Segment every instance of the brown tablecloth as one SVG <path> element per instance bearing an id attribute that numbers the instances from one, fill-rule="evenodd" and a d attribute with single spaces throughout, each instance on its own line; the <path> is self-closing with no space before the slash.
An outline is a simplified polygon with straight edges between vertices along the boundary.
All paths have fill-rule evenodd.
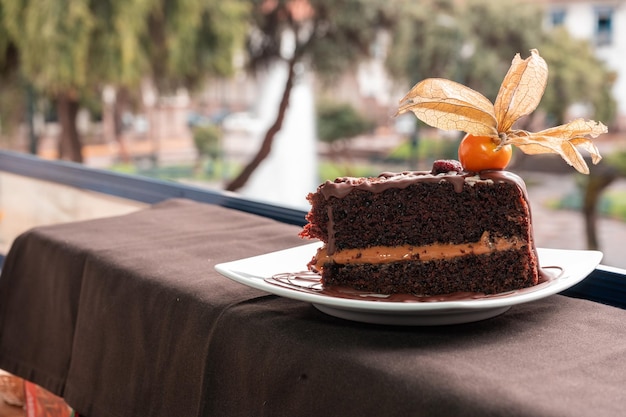
<path id="1" fill-rule="evenodd" d="M 8 254 L 0 279 L 0 368 L 34 381 L 62 397 L 80 413 L 90 417 L 201 416 L 569 416 L 623 416 L 626 409 L 626 311 L 559 295 L 513 308 L 499 317 L 477 323 L 439 327 L 398 327 L 361 324 L 326 316 L 307 303 L 272 296 L 228 280 L 213 270 L 215 264 L 306 243 L 297 238 L 298 228 L 228 209 L 182 200 L 172 200 L 130 215 L 33 229 L 19 237 Z"/>

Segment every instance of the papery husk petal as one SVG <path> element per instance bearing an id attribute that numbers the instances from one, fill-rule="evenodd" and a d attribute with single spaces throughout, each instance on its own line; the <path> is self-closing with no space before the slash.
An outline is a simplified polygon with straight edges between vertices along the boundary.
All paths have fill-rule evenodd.
<path id="1" fill-rule="evenodd" d="M 565 124 L 546 129 L 536 133 L 536 135 L 549 136 L 570 139 L 578 138 L 588 136 L 594 138 L 608 131 L 607 127 L 603 123 L 590 120 L 579 118 Z"/>
<path id="2" fill-rule="evenodd" d="M 516 145 L 525 154 L 537 154 L 556 153 L 581 173 L 588 174 L 589 169 L 577 146 L 584 149 L 590 154 L 594 165 L 601 160 L 599 150 L 590 138 L 594 138 L 608 131 L 607 127 L 601 123 L 580 119 L 552 128 L 535 133 L 512 129 L 515 122 L 534 111 L 538 106 L 547 85 L 548 69 L 545 61 L 534 48 L 530 56 L 523 61 L 518 53 L 512 61 L 511 67 L 506 75 L 494 104 L 481 94 L 461 84 L 448 80 L 435 78 L 427 79 L 415 85 L 401 101 L 397 115 L 411 111 L 422 121 L 434 127 L 446 130 L 460 130 L 471 134 L 496 138 L 499 148 L 508 144 Z"/>
<path id="3" fill-rule="evenodd" d="M 575 146 L 582 146 L 591 153 L 593 163 L 595 164 L 600 161 L 601 157 L 595 145 L 588 139 L 583 137 L 579 137 L 572 139 L 557 138 L 549 135 L 542 135 L 538 133 L 514 137 L 508 137 L 506 142 L 517 147 L 523 152 L 530 155 L 553 153 L 559 154 L 567 163 L 583 174 L 589 174 L 589 169 L 584 159 L 580 153 Z"/>
<path id="4" fill-rule="evenodd" d="M 514 58 L 511 65 L 502 83 L 494 104 L 499 133 L 509 131 L 517 120 L 533 112 L 537 107 L 546 88 L 548 76 L 548 68 L 546 62 L 539 55 L 537 50 L 533 49 L 530 56 L 523 61 L 518 53 Z"/>
<path id="5" fill-rule="evenodd" d="M 602 123 L 580 118 L 562 125 L 540 131 L 536 133 L 531 133 L 523 131 L 512 131 L 506 138 L 505 143 L 514 145 L 527 154 L 557 153 L 562 156 L 565 161 L 582 173 L 588 174 L 590 170 L 576 147 L 580 146 L 590 154 L 593 164 L 597 164 L 602 159 L 599 150 L 589 137 L 594 138 L 608 131 L 607 127 Z"/>
<path id="6" fill-rule="evenodd" d="M 396 116 L 410 111 L 414 113 L 418 119 L 431 126 L 445 130 L 460 130 L 471 134 L 497 137 L 496 120 L 493 105 L 485 96 L 461 84 L 448 80 L 435 78 L 431 78 L 422 81 L 414 86 L 400 102 L 400 106 Z"/>
<path id="7" fill-rule="evenodd" d="M 579 146 L 586 150 L 590 155 L 592 159 L 592 162 L 594 165 L 599 163 L 601 161 L 602 157 L 600 154 L 599 150 L 595 144 L 591 140 L 587 138 L 582 138 L 578 137 L 571 140 L 570 139 L 570 143 L 575 146 Z"/>
<path id="8" fill-rule="evenodd" d="M 589 169 L 583 157 L 577 149 L 572 143 L 568 141 L 561 142 L 561 154 L 564 158 L 567 163 L 572 166 L 581 173 L 585 174 L 589 174 Z"/>

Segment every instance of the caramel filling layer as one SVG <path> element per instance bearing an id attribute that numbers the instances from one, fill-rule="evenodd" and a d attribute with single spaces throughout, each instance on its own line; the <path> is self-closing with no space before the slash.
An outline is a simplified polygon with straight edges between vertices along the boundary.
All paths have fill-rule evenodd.
<path id="1" fill-rule="evenodd" d="M 413 260 L 426 261 L 448 259 L 461 256 L 487 254 L 493 252 L 520 248 L 526 244 L 517 238 L 499 238 L 491 239 L 488 232 L 484 232 L 479 241 L 474 243 L 452 244 L 436 244 L 421 246 L 406 245 L 393 247 L 383 246 L 377 246 L 366 248 L 340 250 L 329 256 L 326 246 L 317 250 L 315 268 L 321 270 L 324 264 L 332 262 L 340 264 L 378 264 Z"/>

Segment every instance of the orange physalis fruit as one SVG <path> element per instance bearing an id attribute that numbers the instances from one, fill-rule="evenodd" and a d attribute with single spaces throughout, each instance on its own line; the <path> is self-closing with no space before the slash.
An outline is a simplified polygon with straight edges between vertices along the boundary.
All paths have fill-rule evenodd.
<path id="1" fill-rule="evenodd" d="M 576 147 L 580 146 L 590 153 L 593 163 L 597 164 L 601 159 L 599 151 L 591 139 L 607 132 L 607 128 L 604 124 L 590 120 L 577 119 L 566 124 L 534 133 L 512 128 L 515 122 L 534 111 L 538 105 L 545 90 L 548 76 L 547 64 L 539 55 L 538 51 L 533 49 L 528 59 L 522 60 L 518 53 L 514 58 L 510 68 L 503 81 L 494 104 L 481 94 L 461 84 L 445 79 L 432 78 L 424 80 L 415 85 L 400 102 L 400 106 L 396 116 L 411 111 L 421 120 L 431 126 L 445 130 L 460 130 L 472 135 L 490 138 L 498 149 L 508 145 L 514 145 L 527 154 L 557 153 L 568 163 L 582 173 L 589 174 L 589 168 Z M 494 166 L 487 169 L 502 169 Z"/>
<path id="2" fill-rule="evenodd" d="M 471 172 L 478 172 L 489 169 L 498 170 L 504 170 L 512 158 L 512 145 L 507 145 L 501 146 L 490 137 L 467 134 L 462 140 L 459 146 L 458 153 L 459 161 L 465 170 Z"/>

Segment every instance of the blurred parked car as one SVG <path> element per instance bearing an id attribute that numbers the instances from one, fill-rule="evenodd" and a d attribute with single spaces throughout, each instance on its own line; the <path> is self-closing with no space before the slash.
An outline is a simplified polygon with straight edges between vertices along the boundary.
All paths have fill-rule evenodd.
<path id="1" fill-rule="evenodd" d="M 187 124 L 190 128 L 199 127 L 205 127 L 211 125 L 221 125 L 225 119 L 232 113 L 228 109 L 223 109 L 215 112 L 209 115 L 207 115 L 197 112 L 190 112 L 187 117 Z"/>
<path id="2" fill-rule="evenodd" d="M 235 112 L 237 113 L 232 113 L 225 117 L 223 121 L 222 126 L 225 131 L 255 134 L 261 132 L 263 125 L 261 120 L 248 112 Z"/>

